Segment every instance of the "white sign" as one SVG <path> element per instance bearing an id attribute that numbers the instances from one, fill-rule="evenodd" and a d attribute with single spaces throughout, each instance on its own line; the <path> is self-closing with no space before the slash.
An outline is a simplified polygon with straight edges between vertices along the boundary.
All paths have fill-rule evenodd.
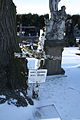
<path id="1" fill-rule="evenodd" d="M 34 70 L 29 70 L 28 83 L 41 83 L 45 82 L 47 74 L 47 69 L 41 69 L 37 70 L 33 69 Z"/>

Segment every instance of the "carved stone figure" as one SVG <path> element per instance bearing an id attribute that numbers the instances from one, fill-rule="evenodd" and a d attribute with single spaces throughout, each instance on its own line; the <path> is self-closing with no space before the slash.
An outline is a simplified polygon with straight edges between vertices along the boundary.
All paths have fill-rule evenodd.
<path id="1" fill-rule="evenodd" d="M 49 0 L 49 7 L 51 15 L 51 17 L 52 19 L 54 15 L 53 15 L 57 10 L 58 12 L 58 4 L 60 0 Z"/>
<path id="2" fill-rule="evenodd" d="M 58 11 L 58 4 L 60 0 L 49 0 L 49 5 L 51 14 L 51 18 L 48 20 L 46 20 L 46 38 L 49 40 L 53 40 L 51 39 L 56 40 L 62 40 L 64 38 L 65 24 L 66 14 L 65 10 L 65 6 L 63 6 L 62 5 L 61 10 Z"/>
<path id="3" fill-rule="evenodd" d="M 50 19 L 46 20 L 46 36 L 45 47 L 45 51 L 46 55 L 55 56 L 53 57 L 60 56 L 61 56 L 62 59 L 62 53 L 65 42 L 64 38 L 65 26 L 66 14 L 65 10 L 65 6 L 62 6 L 60 11 L 59 9 L 58 11 L 58 3 L 61 1 L 59 0 L 49 0 L 49 6 L 51 15 Z M 65 72 L 61 67 L 61 60 L 55 60 L 57 59 L 53 60 L 47 60 L 49 59 L 45 60 L 45 68 L 47 68 L 48 72 L 49 75 L 58 74 L 64 74 Z"/>

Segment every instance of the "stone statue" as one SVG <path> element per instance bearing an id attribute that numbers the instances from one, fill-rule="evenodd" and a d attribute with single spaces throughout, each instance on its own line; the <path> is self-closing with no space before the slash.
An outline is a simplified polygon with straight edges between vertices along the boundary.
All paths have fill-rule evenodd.
<path id="1" fill-rule="evenodd" d="M 46 22 L 46 34 L 45 49 L 45 54 L 48 55 L 56 57 L 56 56 L 60 56 L 62 60 L 62 55 L 63 47 L 65 43 L 64 37 L 65 27 L 66 14 L 65 10 L 65 6 L 62 6 L 60 11 L 59 9 L 58 11 L 58 3 L 61 1 L 59 0 L 49 0 L 49 7 L 51 15 L 50 19 L 47 19 Z M 46 67 L 48 71 L 48 75 L 59 74 L 64 74 L 65 72 L 61 67 L 61 60 L 59 60 L 55 59 L 55 60 L 54 60 L 49 59 L 45 60 L 45 69 Z"/>
<path id="2" fill-rule="evenodd" d="M 53 18 L 53 14 L 58 11 L 58 4 L 60 0 L 49 0 L 49 7 L 51 15 L 51 18 Z"/>
<path id="3" fill-rule="evenodd" d="M 53 5 L 53 0 L 49 0 L 49 4 L 50 12 L 52 12 L 54 10 Z"/>
<path id="4" fill-rule="evenodd" d="M 64 5 L 63 7 L 62 5 L 61 10 L 58 11 L 58 4 L 60 0 L 49 0 L 49 6 L 51 14 L 51 18 L 48 20 L 46 20 L 46 38 L 49 40 L 60 40 L 64 39 L 65 24 L 66 14 L 65 9 L 66 9 Z"/>

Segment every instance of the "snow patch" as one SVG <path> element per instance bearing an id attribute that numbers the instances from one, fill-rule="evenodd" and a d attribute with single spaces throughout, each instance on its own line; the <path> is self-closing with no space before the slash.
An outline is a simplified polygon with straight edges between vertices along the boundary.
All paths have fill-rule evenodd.
<path id="1" fill-rule="evenodd" d="M 0 95 L 0 98 L 4 98 L 5 100 L 6 96 L 2 95 Z"/>

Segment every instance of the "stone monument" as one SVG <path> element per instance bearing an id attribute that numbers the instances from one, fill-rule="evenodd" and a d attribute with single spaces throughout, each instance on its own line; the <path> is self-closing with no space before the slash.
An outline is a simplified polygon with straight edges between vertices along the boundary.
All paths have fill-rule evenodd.
<path id="1" fill-rule="evenodd" d="M 49 0 L 49 4 L 50 12 L 51 16 L 49 20 L 48 18 L 46 21 L 46 37 L 45 46 L 45 50 L 46 54 L 52 56 L 53 58 L 56 57 L 58 58 L 59 56 L 61 59 L 51 60 L 53 59 L 48 59 L 45 61 L 45 65 L 48 70 L 48 74 L 50 75 L 55 74 L 64 74 L 64 70 L 61 67 L 62 55 L 63 48 L 65 44 L 64 36 L 65 28 L 65 23 L 66 17 L 65 6 L 62 6 L 60 11 L 59 9 L 58 11 L 58 3 L 61 1 L 59 0 Z"/>

